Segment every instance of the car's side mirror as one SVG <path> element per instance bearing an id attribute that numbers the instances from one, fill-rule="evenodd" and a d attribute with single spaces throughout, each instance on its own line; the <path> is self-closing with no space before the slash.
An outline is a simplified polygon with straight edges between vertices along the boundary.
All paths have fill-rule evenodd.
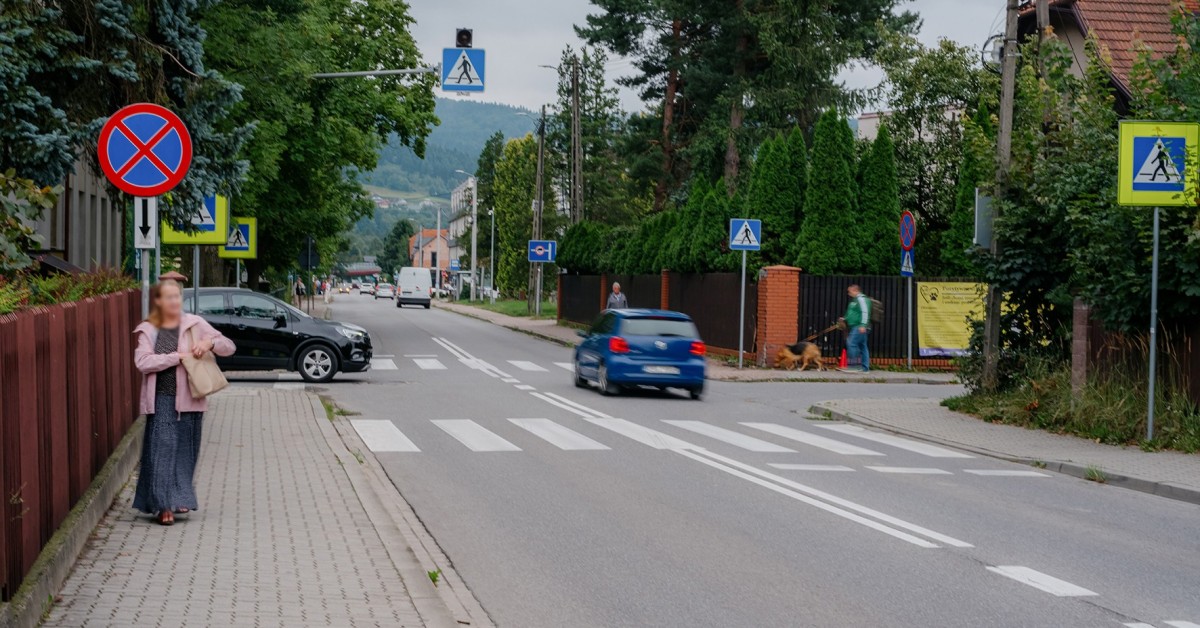
<path id="1" fill-rule="evenodd" d="M 288 317 L 286 313 L 281 312 L 276 314 L 275 319 L 275 328 L 278 329 L 286 326 L 288 321 Z"/>
<path id="2" fill-rule="evenodd" d="M 585 330 L 579 329 L 581 330 L 576 330 L 576 335 L 577 335 L 582 338 L 586 338 L 590 336 L 590 333 L 586 330 Z"/>

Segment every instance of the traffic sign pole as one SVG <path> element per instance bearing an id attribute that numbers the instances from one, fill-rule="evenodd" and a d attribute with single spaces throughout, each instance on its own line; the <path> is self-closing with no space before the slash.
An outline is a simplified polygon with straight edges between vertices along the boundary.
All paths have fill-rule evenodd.
<path id="1" fill-rule="evenodd" d="M 746 275 L 747 257 L 747 251 L 743 249 L 742 254 L 741 283 L 739 315 L 738 368 L 743 369 L 744 348 L 745 312 Z"/>
<path id="2" fill-rule="evenodd" d="M 1149 364 L 1148 401 L 1147 442 L 1153 439 L 1155 411 L 1157 344 L 1159 246 L 1160 236 L 1160 209 L 1157 205 L 1154 209 L 1153 232 L 1152 268 L 1151 302 Z"/>
<path id="3" fill-rule="evenodd" d="M 912 360 L 913 338 L 913 289 L 912 276 L 906 277 L 907 326 L 907 347 L 906 358 L 907 368 L 911 371 L 913 367 Z"/>

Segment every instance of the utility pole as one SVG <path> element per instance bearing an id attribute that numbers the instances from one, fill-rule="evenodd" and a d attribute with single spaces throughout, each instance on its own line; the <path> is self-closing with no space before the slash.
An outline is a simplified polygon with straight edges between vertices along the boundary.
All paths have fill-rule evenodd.
<path id="1" fill-rule="evenodd" d="M 579 223 L 584 218 L 582 169 L 583 153 L 581 142 L 580 102 L 580 81 L 578 57 L 572 58 L 571 80 L 572 102 L 572 168 L 571 211 L 572 223 Z"/>
<path id="2" fill-rule="evenodd" d="M 477 178 L 472 175 L 471 180 L 472 199 L 471 200 L 472 219 L 471 264 L 471 288 L 470 297 L 472 302 L 476 301 L 477 290 L 477 286 L 479 279 L 477 275 L 477 247 L 478 225 L 478 216 L 477 205 L 478 189 Z"/>
<path id="3" fill-rule="evenodd" d="M 543 192 L 545 128 L 546 107 L 542 105 L 538 131 L 538 147 L 536 173 L 535 196 L 533 210 L 532 233 L 532 239 L 537 240 L 542 238 Z M 536 314 L 541 304 L 535 302 L 535 294 L 539 291 L 541 279 L 541 264 L 531 264 L 530 272 L 531 282 L 527 303 L 529 312 Z"/>
<path id="4" fill-rule="evenodd" d="M 1018 42 L 1018 0 L 1007 0 L 1006 19 L 1001 76 L 1002 89 L 999 113 L 999 125 L 997 141 L 997 182 L 995 198 L 997 202 L 993 204 L 993 225 L 998 220 L 1001 203 L 1006 195 L 1010 167 Z M 985 321 L 983 389 L 987 391 L 995 391 L 999 385 L 998 362 L 1000 350 L 1001 302 L 1002 294 L 993 281 L 989 283 L 987 294 L 987 308 Z M 994 259 L 1002 253 L 998 234 L 994 229 L 990 245 L 990 252 Z"/>

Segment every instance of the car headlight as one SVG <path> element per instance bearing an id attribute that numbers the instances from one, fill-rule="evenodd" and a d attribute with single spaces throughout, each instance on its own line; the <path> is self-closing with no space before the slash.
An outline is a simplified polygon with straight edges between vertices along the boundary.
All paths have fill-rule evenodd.
<path id="1" fill-rule="evenodd" d="M 361 341 L 365 336 L 364 332 L 343 327 L 337 327 L 338 332 L 352 341 Z"/>

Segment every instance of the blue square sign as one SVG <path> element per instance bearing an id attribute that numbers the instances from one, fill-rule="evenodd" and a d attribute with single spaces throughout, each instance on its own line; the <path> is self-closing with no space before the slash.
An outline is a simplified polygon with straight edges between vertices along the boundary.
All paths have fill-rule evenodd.
<path id="1" fill-rule="evenodd" d="M 759 251 L 761 247 L 761 220 L 736 218 L 730 220 L 729 241 L 729 249 L 733 251 Z"/>
<path id="2" fill-rule="evenodd" d="M 1132 189 L 1138 191 L 1183 192 L 1185 187 L 1183 172 L 1186 161 L 1186 137 L 1152 137 L 1140 136 L 1133 138 L 1133 172 Z"/>
<path id="3" fill-rule="evenodd" d="M 556 253 L 556 241 L 546 240 L 529 240 L 528 261 L 533 262 L 551 263 L 555 261 Z"/>
<path id="4" fill-rule="evenodd" d="M 483 92 L 485 88 L 485 79 L 486 59 L 485 50 L 473 48 L 444 48 L 443 52 L 441 72 L 441 80 L 442 90 L 446 92 Z"/>

